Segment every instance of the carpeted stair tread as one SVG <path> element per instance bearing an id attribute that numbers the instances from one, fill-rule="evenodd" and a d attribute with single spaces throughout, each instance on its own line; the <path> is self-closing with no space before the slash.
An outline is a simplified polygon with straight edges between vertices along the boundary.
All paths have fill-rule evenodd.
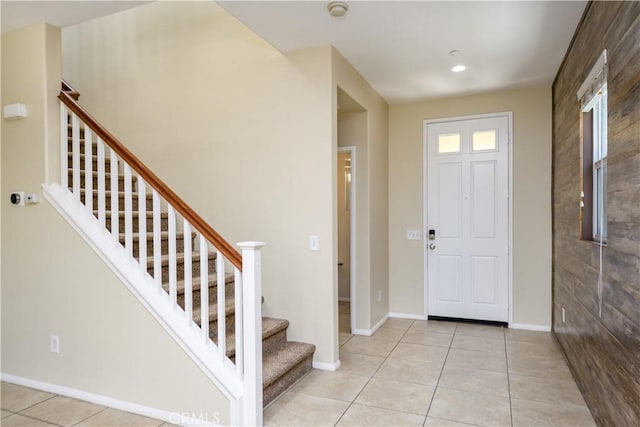
<path id="1" fill-rule="evenodd" d="M 167 240 L 169 237 L 169 231 L 160 231 L 160 236 L 161 240 Z M 140 237 L 140 232 L 132 232 L 132 237 L 134 241 L 138 240 Z M 146 232 L 146 236 L 147 240 L 151 240 L 155 237 L 153 232 Z M 176 238 L 181 240 L 184 236 L 184 233 L 176 231 Z M 119 238 L 121 242 L 125 240 L 126 233 L 119 233 Z M 196 238 L 196 232 L 191 232 L 192 238 Z"/>
<path id="2" fill-rule="evenodd" d="M 169 262 L 169 255 L 163 255 L 160 257 L 161 261 L 161 266 L 164 267 L 168 266 Z M 176 260 L 179 265 L 184 262 L 185 257 L 183 252 L 178 252 L 176 255 Z M 154 264 L 154 257 L 150 255 L 147 259 L 147 269 L 153 268 Z M 200 252 L 192 252 L 192 262 L 200 260 Z M 218 252 L 208 252 L 208 260 L 210 261 L 216 258 Z M 211 269 L 208 270 L 211 271 Z"/>
<path id="3" fill-rule="evenodd" d="M 225 316 L 227 316 L 234 313 L 235 309 L 235 298 L 227 297 L 225 300 Z M 218 311 L 218 306 L 217 302 L 209 303 L 209 322 L 217 321 Z M 201 318 L 201 307 L 193 308 L 193 320 L 199 325 Z"/>
<path id="4" fill-rule="evenodd" d="M 192 278 L 192 291 L 199 291 L 201 287 L 201 281 L 199 276 Z M 208 276 L 209 288 L 217 286 L 217 273 L 213 273 Z M 177 294 L 180 295 L 184 294 L 185 290 L 185 280 L 177 280 Z M 234 273 L 229 273 L 225 275 L 225 284 L 234 283 Z"/>
<path id="5" fill-rule="evenodd" d="M 264 356 L 263 361 L 263 388 L 267 388 L 288 372 L 294 367 L 303 361 L 314 353 L 315 349 L 315 345 L 300 342 L 288 341 L 280 348 Z"/>
<path id="6" fill-rule="evenodd" d="M 288 329 L 289 322 L 284 319 L 279 319 L 266 317 L 262 317 L 262 339 L 263 343 L 273 336 Z M 227 331 L 226 336 L 226 353 L 229 358 L 235 358 L 235 346 L 236 344 L 235 333 Z"/>

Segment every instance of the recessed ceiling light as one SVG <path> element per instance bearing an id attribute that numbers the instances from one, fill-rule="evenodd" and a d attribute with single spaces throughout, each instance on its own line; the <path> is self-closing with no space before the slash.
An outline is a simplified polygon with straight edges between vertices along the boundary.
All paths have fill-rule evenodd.
<path id="1" fill-rule="evenodd" d="M 459 55 L 461 53 L 460 50 L 451 50 L 449 53 L 450 55 L 455 56 Z"/>
<path id="2" fill-rule="evenodd" d="M 467 67 L 465 65 L 459 64 L 460 65 L 456 65 L 450 69 L 452 70 L 450 71 L 458 73 L 466 70 Z"/>
<path id="3" fill-rule="evenodd" d="M 348 9 L 348 5 L 346 2 L 342 1 L 332 1 L 327 5 L 327 9 L 332 16 L 337 17 L 341 17 L 345 15 L 347 13 Z"/>

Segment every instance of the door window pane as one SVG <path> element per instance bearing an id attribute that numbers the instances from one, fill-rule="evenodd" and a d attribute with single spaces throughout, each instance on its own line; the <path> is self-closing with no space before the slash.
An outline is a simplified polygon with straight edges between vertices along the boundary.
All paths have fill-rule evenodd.
<path id="1" fill-rule="evenodd" d="M 473 132 L 472 143 L 472 151 L 479 151 L 496 150 L 496 130 L 486 130 L 484 131 L 477 131 Z"/>
<path id="2" fill-rule="evenodd" d="M 460 152 L 460 133 L 452 133 L 450 134 L 442 134 L 438 135 L 438 153 L 455 153 Z"/>

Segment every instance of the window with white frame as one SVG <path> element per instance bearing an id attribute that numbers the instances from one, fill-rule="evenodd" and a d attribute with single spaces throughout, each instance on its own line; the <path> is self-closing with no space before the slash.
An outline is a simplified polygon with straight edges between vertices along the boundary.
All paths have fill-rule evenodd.
<path id="1" fill-rule="evenodd" d="M 581 104 L 582 118 L 582 172 L 582 239 L 597 241 L 602 244 L 606 241 L 607 233 L 606 187 L 607 177 L 607 122 L 608 118 L 607 109 L 607 61 L 605 49 L 578 92 L 578 98 Z"/>

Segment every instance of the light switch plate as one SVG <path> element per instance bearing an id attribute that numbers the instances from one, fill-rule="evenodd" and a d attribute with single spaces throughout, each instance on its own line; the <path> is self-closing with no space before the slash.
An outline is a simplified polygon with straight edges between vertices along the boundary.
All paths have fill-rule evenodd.
<path id="1" fill-rule="evenodd" d="M 421 235 L 420 230 L 406 230 L 406 239 L 409 240 L 421 240 Z"/>
<path id="2" fill-rule="evenodd" d="M 319 251 L 319 236 L 315 235 L 310 235 L 309 238 L 309 249 L 312 251 Z"/>

